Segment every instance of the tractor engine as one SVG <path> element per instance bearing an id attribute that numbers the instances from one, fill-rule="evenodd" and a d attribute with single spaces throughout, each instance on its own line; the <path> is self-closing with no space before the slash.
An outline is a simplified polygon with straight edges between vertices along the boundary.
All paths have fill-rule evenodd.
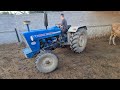
<path id="1" fill-rule="evenodd" d="M 58 47 L 60 46 L 60 37 L 58 36 L 54 36 L 56 37 L 52 37 L 43 39 L 40 40 L 40 48 L 46 50 L 53 50 Z"/>
<path id="2" fill-rule="evenodd" d="M 22 31 L 21 35 L 23 39 L 23 40 L 25 43 L 27 47 L 24 49 L 23 48 L 23 52 L 26 58 L 32 58 L 32 57 L 36 55 L 34 54 L 40 53 L 41 50 L 52 50 L 60 46 L 61 38 L 60 40 L 61 34 L 61 29 L 59 27 L 55 26 L 54 27 L 46 29 L 35 30 L 31 30 L 28 32 L 29 31 L 23 32 Z"/>

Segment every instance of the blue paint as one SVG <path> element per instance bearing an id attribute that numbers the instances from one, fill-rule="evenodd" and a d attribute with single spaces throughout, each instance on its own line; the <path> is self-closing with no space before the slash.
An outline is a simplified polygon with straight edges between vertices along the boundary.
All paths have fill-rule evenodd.
<path id="1" fill-rule="evenodd" d="M 24 36 L 24 37 L 26 41 L 27 42 L 29 47 L 28 47 L 24 49 L 23 50 L 24 55 L 28 58 L 32 58 L 35 54 L 39 53 L 41 49 L 40 46 L 40 41 L 38 40 L 43 40 L 41 41 L 45 42 L 46 49 L 48 47 L 49 48 L 48 44 L 49 46 L 52 42 L 49 40 L 48 39 L 47 43 L 45 39 L 47 38 L 54 37 L 52 39 L 54 40 L 55 39 L 54 36 L 58 36 L 61 35 L 61 29 L 56 26 L 55 26 L 51 28 L 46 29 L 48 30 L 44 29 L 34 30 L 30 30 L 28 33 L 28 31 L 20 33 Z M 30 37 L 32 36 L 34 40 L 35 41 L 31 41 Z M 32 42 L 36 42 L 36 44 L 32 45 Z"/>

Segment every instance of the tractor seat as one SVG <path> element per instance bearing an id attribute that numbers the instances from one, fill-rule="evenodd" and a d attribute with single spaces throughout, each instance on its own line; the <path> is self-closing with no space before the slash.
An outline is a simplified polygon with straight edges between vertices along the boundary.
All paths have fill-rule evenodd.
<path id="1" fill-rule="evenodd" d="M 68 27 L 68 29 L 72 26 L 70 25 L 66 26 Z"/>
<path id="2" fill-rule="evenodd" d="M 68 30 L 71 26 L 70 24 L 69 26 L 68 24 L 67 29 L 65 33 L 66 35 Z"/>

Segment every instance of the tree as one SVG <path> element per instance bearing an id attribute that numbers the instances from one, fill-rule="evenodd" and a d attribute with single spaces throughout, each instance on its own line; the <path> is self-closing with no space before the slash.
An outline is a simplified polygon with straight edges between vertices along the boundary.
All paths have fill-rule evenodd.
<path id="1" fill-rule="evenodd" d="M 44 13 L 44 11 L 29 11 L 30 15 L 32 13 Z"/>
<path id="2" fill-rule="evenodd" d="M 12 14 L 16 15 L 25 14 L 29 14 L 29 11 L 0 11 L 1 14 Z"/>
<path id="3" fill-rule="evenodd" d="M 3 12 L 0 14 L 7 15 L 10 13 L 8 12 Z"/>

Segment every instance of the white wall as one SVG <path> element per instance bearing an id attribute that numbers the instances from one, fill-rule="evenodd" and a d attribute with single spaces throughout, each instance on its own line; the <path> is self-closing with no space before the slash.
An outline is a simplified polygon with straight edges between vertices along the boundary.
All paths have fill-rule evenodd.
<path id="1" fill-rule="evenodd" d="M 64 13 L 69 25 L 75 26 L 79 26 L 84 25 L 88 26 L 88 32 L 89 37 L 91 37 L 105 35 L 110 33 L 111 28 L 110 26 L 106 26 L 100 27 L 98 26 L 101 25 L 106 25 L 111 24 L 116 22 L 120 22 L 120 16 L 119 14 L 115 14 L 111 12 L 107 12 L 87 11 L 66 11 L 62 12 L 49 12 L 48 15 L 49 27 L 53 26 L 57 23 L 60 22 L 60 14 L 63 13 Z M 45 28 L 44 25 L 43 14 L 41 13 L 39 14 L 22 15 L 16 15 L 18 16 L 12 15 L 0 15 L 0 32 L 10 31 L 14 31 L 14 27 L 15 28 L 21 32 L 26 30 L 26 26 L 22 24 L 24 20 L 29 20 L 31 21 L 30 28 L 33 29 L 40 29 Z M 17 42 L 17 38 L 16 37 L 15 32 L 8 32 L 6 33 L 0 33 L 0 38 L 3 38 L 1 39 L 0 40 L 0 44 L 7 43 L 12 43 Z M 99 27 L 89 27 L 90 26 L 97 26 Z"/>

